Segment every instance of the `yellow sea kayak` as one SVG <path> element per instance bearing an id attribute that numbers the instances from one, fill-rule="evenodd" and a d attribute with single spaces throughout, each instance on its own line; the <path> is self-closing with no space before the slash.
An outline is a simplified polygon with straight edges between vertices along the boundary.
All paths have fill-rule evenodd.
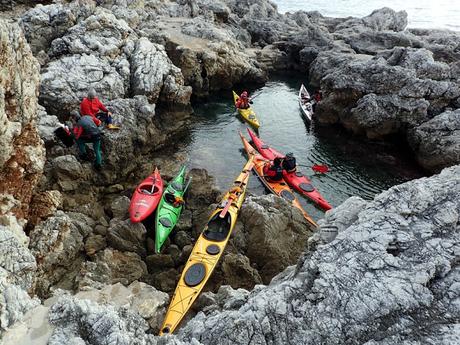
<path id="1" fill-rule="evenodd" d="M 159 335 L 169 334 L 173 332 L 199 295 L 217 264 L 226 246 L 237 220 L 238 213 L 244 200 L 247 185 L 253 163 L 252 158 L 248 160 L 241 173 L 235 181 L 233 186 L 225 195 L 220 204 L 212 214 L 202 233 L 198 239 L 185 266 L 168 309 L 160 331 Z"/>
<path id="2" fill-rule="evenodd" d="M 260 124 L 258 120 L 254 111 L 249 107 L 250 108 L 245 109 L 241 109 L 237 108 L 238 112 L 243 118 L 243 119 L 256 129 L 260 128 Z M 238 101 L 239 97 L 235 92 L 236 91 L 232 91 L 235 105 L 236 107 L 236 102 Z"/>

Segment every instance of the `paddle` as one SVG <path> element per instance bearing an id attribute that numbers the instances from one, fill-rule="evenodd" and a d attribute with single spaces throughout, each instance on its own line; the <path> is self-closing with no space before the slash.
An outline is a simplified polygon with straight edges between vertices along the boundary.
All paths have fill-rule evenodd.
<path id="1" fill-rule="evenodd" d="M 309 168 L 311 168 L 313 171 L 321 173 L 326 173 L 330 171 L 329 167 L 326 165 L 315 164 L 312 166 L 305 165 L 301 164 L 297 164 L 297 166 Z"/>
<path id="2" fill-rule="evenodd" d="M 230 195 L 224 208 L 219 215 L 220 218 L 224 218 L 234 199 L 232 198 L 234 194 L 230 194 Z M 247 171 L 243 177 L 243 180 L 250 172 L 254 164 L 250 164 L 247 170 Z M 243 181 L 241 181 L 239 185 L 232 188 L 239 187 L 243 184 Z"/>
<path id="3" fill-rule="evenodd" d="M 193 177 L 189 177 L 189 179 L 186 186 L 185 186 L 183 194 L 185 194 L 191 182 L 192 178 Z"/>
<path id="4" fill-rule="evenodd" d="M 156 181 L 156 177 L 154 175 L 152 182 L 152 187 L 150 193 L 150 194 L 154 194 L 153 193 L 155 186 Z"/>

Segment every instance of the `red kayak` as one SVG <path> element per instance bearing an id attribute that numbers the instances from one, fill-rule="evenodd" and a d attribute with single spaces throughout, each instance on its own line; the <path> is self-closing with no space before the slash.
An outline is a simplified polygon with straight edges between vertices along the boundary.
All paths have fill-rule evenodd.
<path id="1" fill-rule="evenodd" d="M 131 199 L 129 210 L 130 218 L 133 223 L 140 222 L 144 220 L 154 212 L 158 205 L 163 193 L 163 183 L 159 171 L 156 167 L 155 171 L 143 181 L 141 183 L 136 189 Z"/>
<path id="2" fill-rule="evenodd" d="M 300 172 L 288 172 L 283 169 L 283 176 L 286 182 L 299 193 L 309 198 L 320 207 L 325 210 L 331 209 L 332 207 L 321 195 L 313 186 L 308 178 Z M 277 157 L 283 157 L 285 156 L 274 149 L 265 144 L 253 131 L 248 128 L 248 132 L 253 142 L 257 149 L 263 157 L 267 159 L 272 160 Z"/>

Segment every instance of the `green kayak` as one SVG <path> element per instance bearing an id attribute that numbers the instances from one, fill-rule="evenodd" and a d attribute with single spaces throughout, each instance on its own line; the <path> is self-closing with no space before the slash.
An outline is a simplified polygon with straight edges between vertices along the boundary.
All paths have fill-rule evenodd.
<path id="1" fill-rule="evenodd" d="M 172 180 L 164 191 L 164 192 L 157 208 L 155 224 L 156 222 L 155 249 L 155 253 L 160 253 L 161 248 L 178 221 L 183 208 L 183 203 L 181 201 L 186 190 L 185 182 L 186 166 L 183 165 L 177 176 Z"/>

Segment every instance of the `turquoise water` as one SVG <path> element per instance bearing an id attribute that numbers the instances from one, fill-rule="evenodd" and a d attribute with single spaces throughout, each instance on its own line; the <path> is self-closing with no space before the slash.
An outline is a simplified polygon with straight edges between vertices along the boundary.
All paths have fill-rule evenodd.
<path id="1" fill-rule="evenodd" d="M 404 163 L 408 157 L 400 157 L 395 153 L 398 149 L 379 145 L 371 145 L 356 142 L 345 133 L 335 130 L 318 128 L 303 120 L 299 107 L 297 96 L 301 81 L 295 78 L 283 78 L 268 82 L 265 86 L 251 92 L 255 96 L 253 107 L 261 123 L 259 134 L 263 140 L 281 152 L 293 152 L 299 164 L 306 165 L 300 169 L 310 177 L 314 185 L 334 207 L 353 195 L 358 195 L 366 199 L 371 199 L 378 193 L 394 185 L 421 175 L 413 165 Z M 212 100 L 194 108 L 195 114 L 188 145 L 185 149 L 190 167 L 205 168 L 214 176 L 220 188 L 227 189 L 238 174 L 245 163 L 241 142 L 237 131 L 241 131 L 248 137 L 245 124 L 236 114 L 230 92 L 218 95 Z M 249 191 L 255 194 L 264 194 L 265 190 L 254 174 L 250 179 Z M 306 200 L 299 197 L 309 213 L 316 219 L 322 217 L 322 212 Z M 314 164 L 326 164 L 331 170 L 325 174 L 315 174 L 310 167 Z"/>
<path id="2" fill-rule="evenodd" d="M 279 12 L 296 11 L 300 10 L 309 11 L 318 11 L 325 16 L 342 17 L 352 16 L 359 17 L 369 15 L 373 10 L 384 7 L 389 7 L 395 10 L 405 10 L 408 14 L 408 27 L 419 28 L 439 28 L 460 31 L 460 0 L 408 0 L 404 1 L 394 0 L 328 0 L 330 1 L 316 0 L 309 1 L 303 0 L 273 0 L 278 6 Z"/>

